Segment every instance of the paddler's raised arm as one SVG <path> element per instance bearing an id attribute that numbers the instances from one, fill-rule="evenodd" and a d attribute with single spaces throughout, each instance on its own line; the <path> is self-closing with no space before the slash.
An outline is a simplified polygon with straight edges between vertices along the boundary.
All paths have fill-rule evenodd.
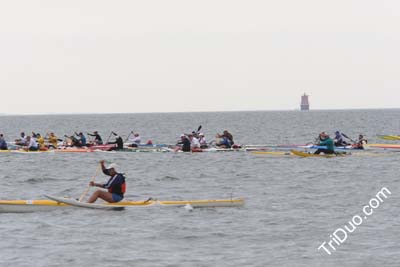
<path id="1" fill-rule="evenodd" d="M 102 170 L 102 172 L 106 175 L 110 176 L 108 169 L 105 167 L 105 161 L 103 160 L 101 160 L 100 163 Z"/>
<path id="2" fill-rule="evenodd" d="M 102 160 L 98 163 L 100 163 L 102 170 L 104 174 L 109 175 L 108 172 L 108 171 L 105 166 L 105 162 L 106 161 Z M 96 183 L 93 181 L 92 180 L 89 184 L 90 186 L 94 186 L 104 188 L 104 184 Z"/>

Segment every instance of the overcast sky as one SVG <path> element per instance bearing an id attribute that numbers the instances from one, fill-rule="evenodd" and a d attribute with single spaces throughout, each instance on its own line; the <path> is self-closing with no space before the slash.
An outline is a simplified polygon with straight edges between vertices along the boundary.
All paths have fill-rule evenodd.
<path id="1" fill-rule="evenodd" d="M 311 109 L 358 108 L 398 108 L 400 99 L 400 1 L 376 0 L 290 0 L 268 1 L 205 0 L 199 1 L 181 0 L 127 1 L 84 0 L 12 1 L 0 0 L 0 113 L 20 114 L 51 113 L 167 112 L 178 111 L 261 110 L 291 110 L 299 108 L 300 96 L 305 92 L 310 94 Z"/>

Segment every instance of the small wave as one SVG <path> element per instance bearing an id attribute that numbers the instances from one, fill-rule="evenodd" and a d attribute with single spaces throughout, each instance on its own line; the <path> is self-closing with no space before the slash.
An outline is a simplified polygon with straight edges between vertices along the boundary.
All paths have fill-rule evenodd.
<path id="1" fill-rule="evenodd" d="M 30 178 L 24 181 L 31 184 L 41 183 L 49 181 L 53 181 L 57 179 L 51 178 Z"/>
<path id="2" fill-rule="evenodd" d="M 216 233 L 212 233 L 213 236 L 220 238 L 224 238 L 230 236 L 228 234 L 220 232 Z"/>
<path id="3" fill-rule="evenodd" d="M 166 175 L 168 176 L 165 176 L 161 178 L 158 178 L 155 180 L 160 181 L 176 181 L 180 180 L 180 178 L 172 176 Z"/>

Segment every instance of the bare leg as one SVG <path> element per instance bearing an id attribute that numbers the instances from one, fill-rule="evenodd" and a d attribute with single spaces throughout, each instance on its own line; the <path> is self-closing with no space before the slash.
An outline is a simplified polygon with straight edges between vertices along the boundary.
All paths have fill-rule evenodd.
<path id="1" fill-rule="evenodd" d="M 112 194 L 108 192 L 100 190 L 98 190 L 94 192 L 90 198 L 89 197 L 88 203 L 93 203 L 99 198 L 100 198 L 110 203 L 116 202 L 112 199 Z"/>

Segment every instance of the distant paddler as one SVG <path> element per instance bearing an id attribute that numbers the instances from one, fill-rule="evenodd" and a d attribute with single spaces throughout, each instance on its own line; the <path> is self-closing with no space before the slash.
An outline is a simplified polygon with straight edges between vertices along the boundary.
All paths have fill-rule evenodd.
<path id="1" fill-rule="evenodd" d="M 81 146 L 83 147 L 87 146 L 87 142 L 86 138 L 82 132 L 79 133 L 79 134 L 75 132 L 75 134 L 78 138 L 80 145 Z"/>
<path id="2" fill-rule="evenodd" d="M 368 140 L 366 139 L 364 135 L 360 134 L 358 138 L 356 145 L 355 143 L 353 147 L 356 149 L 364 149 L 364 145 L 368 144 Z"/>
<path id="3" fill-rule="evenodd" d="M 44 139 L 41 135 L 40 133 L 36 133 L 36 134 L 33 133 L 34 136 L 36 136 L 36 140 L 39 146 L 39 150 L 47 150 L 47 147 L 45 145 Z"/>
<path id="4" fill-rule="evenodd" d="M 192 151 L 197 150 L 201 150 L 200 147 L 200 143 L 198 139 L 195 135 L 191 134 L 189 134 L 188 137 L 190 141 L 191 147 L 191 149 Z"/>
<path id="5" fill-rule="evenodd" d="M 315 144 L 318 146 L 326 146 L 326 148 L 318 148 L 314 153 L 314 154 L 318 154 L 322 153 L 327 154 L 335 154 L 334 147 L 334 143 L 333 139 L 330 138 L 329 135 L 324 132 L 323 132 L 319 134 L 319 143 Z"/>
<path id="6" fill-rule="evenodd" d="M 73 135 L 70 136 L 66 135 L 65 135 L 67 146 L 74 147 L 80 147 L 78 148 L 82 147 L 82 145 L 79 139 L 77 138 Z"/>
<path id="7" fill-rule="evenodd" d="M 207 142 L 205 137 L 203 133 L 199 133 L 199 138 L 200 148 L 204 149 L 208 148 Z"/>
<path id="8" fill-rule="evenodd" d="M 98 132 L 99 131 L 94 131 L 93 134 L 89 133 L 87 133 L 87 135 L 92 136 L 96 137 L 95 138 L 93 144 L 96 145 L 102 145 L 103 143 L 102 139 Z"/>
<path id="9" fill-rule="evenodd" d="M 48 148 L 49 147 L 50 148 L 57 149 L 58 147 L 58 139 L 56 135 L 55 136 L 54 132 L 51 132 L 48 138 L 49 144 Z"/>
<path id="10" fill-rule="evenodd" d="M 6 142 L 2 133 L 0 135 L 0 150 L 8 150 L 7 142 Z"/>
<path id="11" fill-rule="evenodd" d="M 116 163 L 112 163 L 105 168 L 105 161 L 101 160 L 100 162 L 102 170 L 104 174 L 110 177 L 107 183 L 103 184 L 92 181 L 88 185 L 102 188 L 107 189 L 107 191 L 101 190 L 96 190 L 89 199 L 87 203 L 93 203 L 99 198 L 100 198 L 110 203 L 120 202 L 124 198 L 124 194 L 126 190 L 126 185 L 125 178 L 123 174 L 119 173 L 119 167 Z"/>
<path id="12" fill-rule="evenodd" d="M 233 137 L 231 133 L 229 133 L 226 129 L 225 131 L 224 129 L 223 134 L 217 134 L 216 137 L 217 138 L 221 140 L 217 142 L 216 145 L 222 148 L 231 148 L 234 144 Z"/>
<path id="13" fill-rule="evenodd" d="M 132 136 L 130 136 L 128 140 L 129 141 L 129 145 L 127 146 L 132 147 L 138 147 L 141 143 L 141 138 L 139 134 L 140 133 L 134 133 L 133 131 L 130 133 L 134 135 Z"/>
<path id="14" fill-rule="evenodd" d="M 27 139 L 24 132 L 21 132 L 20 134 L 20 138 L 16 139 L 15 141 L 15 145 L 24 146 L 28 145 L 27 144 Z"/>
<path id="15" fill-rule="evenodd" d="M 118 133 L 113 132 L 112 133 L 115 137 L 115 141 L 113 142 L 109 142 L 106 144 L 116 144 L 116 148 L 115 146 L 114 150 L 122 150 L 124 147 L 124 143 L 122 137 L 117 134 Z"/>
<path id="16" fill-rule="evenodd" d="M 346 146 L 351 144 L 349 143 L 343 139 L 346 138 L 350 140 L 347 136 L 339 131 L 337 131 L 335 132 L 334 145 L 338 147 L 341 146 Z"/>
<path id="17" fill-rule="evenodd" d="M 27 136 L 26 139 L 27 144 L 26 148 L 25 146 L 26 150 L 31 151 L 37 151 L 39 150 L 39 146 L 35 139 L 36 138 L 30 137 L 32 136 Z"/>
<path id="18" fill-rule="evenodd" d="M 45 148 L 44 140 L 43 135 L 42 137 L 40 133 L 37 133 L 36 136 L 36 140 L 38 143 L 40 147 L 41 148 Z"/>
<path id="19" fill-rule="evenodd" d="M 174 151 L 182 150 L 184 152 L 191 152 L 191 143 L 189 139 L 185 134 L 181 134 L 180 139 L 180 140 L 177 145 L 178 145 L 177 149 Z"/>

